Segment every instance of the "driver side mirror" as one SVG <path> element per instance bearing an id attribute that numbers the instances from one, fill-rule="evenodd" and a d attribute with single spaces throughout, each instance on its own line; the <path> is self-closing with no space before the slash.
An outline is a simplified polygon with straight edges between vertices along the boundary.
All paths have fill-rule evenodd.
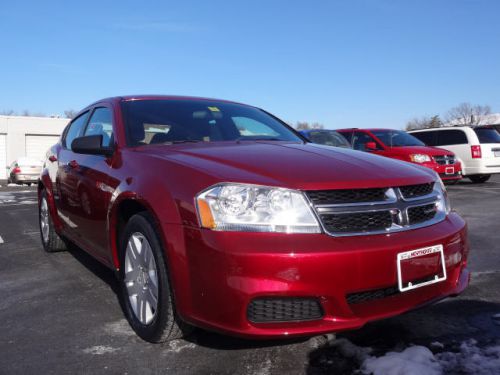
<path id="1" fill-rule="evenodd" d="M 367 142 L 365 145 L 366 150 L 369 151 L 374 151 L 378 149 L 377 144 L 374 142 Z"/>
<path id="2" fill-rule="evenodd" d="M 76 153 L 85 154 L 98 155 L 111 156 L 114 151 L 112 147 L 102 147 L 103 135 L 91 135 L 89 136 L 84 136 L 76 138 L 72 141 L 71 146 L 72 151 Z"/>

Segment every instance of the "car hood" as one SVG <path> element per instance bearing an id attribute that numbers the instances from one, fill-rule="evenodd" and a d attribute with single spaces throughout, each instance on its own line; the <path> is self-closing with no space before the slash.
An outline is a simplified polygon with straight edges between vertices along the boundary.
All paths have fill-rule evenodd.
<path id="1" fill-rule="evenodd" d="M 214 182 L 238 182 L 268 185 L 307 190 L 381 187 L 416 184 L 434 181 L 437 175 L 429 169 L 405 162 L 357 151 L 313 144 L 257 141 L 253 142 L 245 141 L 243 142 L 218 142 L 140 147 L 136 151 L 145 152 L 155 157 L 185 165 L 200 172 L 214 177 Z"/>
<path id="2" fill-rule="evenodd" d="M 425 146 L 406 146 L 402 147 L 395 147 L 389 148 L 393 154 L 403 155 L 416 154 L 424 154 L 432 156 L 443 155 L 454 155 L 453 152 L 440 148 Z"/>

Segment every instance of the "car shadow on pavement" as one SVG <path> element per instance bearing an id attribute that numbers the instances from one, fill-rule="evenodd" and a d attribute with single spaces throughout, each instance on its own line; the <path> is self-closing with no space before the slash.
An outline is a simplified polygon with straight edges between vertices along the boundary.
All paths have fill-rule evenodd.
<path id="1" fill-rule="evenodd" d="M 286 345 L 307 341 L 310 338 L 295 338 L 280 340 L 252 340 L 228 336 L 214 332 L 196 328 L 189 336 L 183 338 L 187 341 L 203 347 L 212 349 L 229 350 L 236 350 L 258 348 Z M 71 244 L 68 251 L 78 262 L 102 281 L 107 284 L 116 296 L 121 308 L 123 315 L 125 320 L 125 313 L 123 299 L 121 296 L 120 286 L 114 272 L 105 266 L 75 245 Z"/>
<path id="2" fill-rule="evenodd" d="M 462 343 L 472 339 L 477 341 L 478 347 L 500 342 L 500 325 L 492 317 L 500 312 L 500 304 L 480 300 L 456 298 L 446 300 L 430 306 L 395 317 L 368 324 L 359 330 L 338 334 L 336 339 L 344 339 L 355 345 L 348 348 L 329 343 L 310 352 L 306 374 L 354 373 L 360 366 L 359 350 L 370 349 L 370 355 L 378 357 L 390 351 L 401 351 L 412 345 L 419 345 L 427 347 L 435 354 L 441 352 L 459 352 Z"/>

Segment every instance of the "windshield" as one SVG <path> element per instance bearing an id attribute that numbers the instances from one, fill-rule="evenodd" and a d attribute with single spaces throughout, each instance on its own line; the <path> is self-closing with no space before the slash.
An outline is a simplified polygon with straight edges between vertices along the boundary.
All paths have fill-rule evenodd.
<path id="1" fill-rule="evenodd" d="M 500 135 L 495 128 L 475 128 L 474 130 L 478 137 L 480 143 L 500 143 Z"/>
<path id="2" fill-rule="evenodd" d="M 204 100 L 133 100 L 122 102 L 123 114 L 126 126 L 127 142 L 129 146 L 134 146 L 154 144 L 168 144 L 193 142 L 235 141 L 258 140 L 304 142 L 296 134 L 281 121 L 261 110 L 253 107 L 232 103 Z"/>
<path id="3" fill-rule="evenodd" d="M 324 145 L 339 147 L 350 148 L 349 142 L 339 133 L 335 131 L 331 130 L 313 130 L 306 133 L 306 136 L 311 142 Z"/>
<path id="4" fill-rule="evenodd" d="M 425 146 L 425 144 L 415 137 L 403 131 L 397 130 L 376 130 L 371 133 L 382 141 L 386 146 L 391 147 L 419 146 Z"/>

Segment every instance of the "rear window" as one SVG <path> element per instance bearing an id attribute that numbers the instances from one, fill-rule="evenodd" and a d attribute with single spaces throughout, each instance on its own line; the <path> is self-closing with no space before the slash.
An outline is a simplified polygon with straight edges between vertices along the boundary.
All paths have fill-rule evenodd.
<path id="1" fill-rule="evenodd" d="M 287 125 L 264 111 L 254 107 L 232 103 L 203 100 L 137 100 L 133 101 L 124 101 L 122 105 L 126 127 L 127 141 L 128 146 L 136 146 L 154 144 L 169 144 L 187 142 L 199 142 L 261 140 L 303 142 Z"/>
<path id="2" fill-rule="evenodd" d="M 492 128 L 475 128 L 474 130 L 476 134 L 478 137 L 480 143 L 500 143 L 500 135 L 496 129 Z"/>
<path id="3" fill-rule="evenodd" d="M 438 135 L 437 138 L 436 146 L 457 145 L 462 144 L 467 144 L 468 142 L 467 137 L 464 131 L 456 129 L 451 129 L 449 130 L 441 130 L 437 131 Z"/>

